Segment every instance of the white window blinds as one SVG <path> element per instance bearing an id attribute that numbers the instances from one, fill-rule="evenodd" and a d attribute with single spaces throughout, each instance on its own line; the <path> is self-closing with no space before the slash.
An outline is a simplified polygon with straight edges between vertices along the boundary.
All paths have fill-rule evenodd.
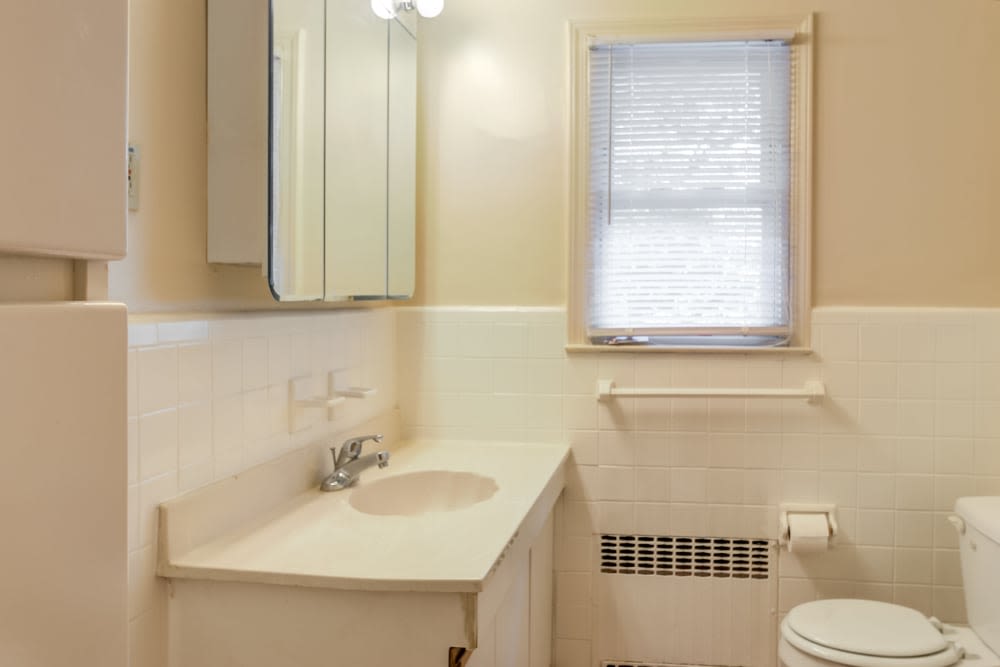
<path id="1" fill-rule="evenodd" d="M 590 258 L 588 332 L 593 340 L 616 335 L 679 336 L 716 336 L 735 343 L 734 337 L 756 343 L 787 339 L 791 333 L 789 186 L 791 61 L 789 44 L 778 41 L 725 41 L 594 45 L 590 51 L 590 161 L 589 194 Z"/>

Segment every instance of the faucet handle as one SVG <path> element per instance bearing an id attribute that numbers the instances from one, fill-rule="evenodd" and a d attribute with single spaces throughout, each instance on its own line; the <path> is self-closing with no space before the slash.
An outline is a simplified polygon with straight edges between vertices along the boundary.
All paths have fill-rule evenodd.
<path id="1" fill-rule="evenodd" d="M 334 452 L 335 467 L 338 467 L 351 460 L 357 459 L 361 455 L 363 443 L 370 440 L 379 443 L 383 442 L 383 434 L 373 434 L 371 435 L 360 436 L 346 440 L 342 445 L 338 455 L 335 451 L 335 447 L 330 450 Z"/>
<path id="2" fill-rule="evenodd" d="M 370 440 L 379 443 L 381 443 L 384 437 L 383 434 L 369 434 L 371 435 L 358 436 L 345 441 L 345 445 L 357 443 L 359 445 Z"/>
<path id="3" fill-rule="evenodd" d="M 344 442 L 341 449 L 342 456 L 345 454 L 351 458 L 357 458 L 361 454 L 363 444 L 368 441 L 373 441 L 377 443 L 381 443 L 383 439 L 383 434 L 372 434 L 351 438 Z"/>

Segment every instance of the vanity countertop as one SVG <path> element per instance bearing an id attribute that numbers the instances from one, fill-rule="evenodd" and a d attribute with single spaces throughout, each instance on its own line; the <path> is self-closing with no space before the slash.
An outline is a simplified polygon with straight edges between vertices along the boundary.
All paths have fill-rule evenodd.
<path id="1" fill-rule="evenodd" d="M 288 460 L 262 466 L 161 505 L 159 574 L 166 577 L 374 591 L 479 592 L 521 527 L 549 512 L 564 484 L 564 464 L 570 448 L 561 444 L 413 440 L 393 448 L 389 468 L 364 470 L 356 486 L 343 491 L 320 492 L 317 484 L 284 495 L 274 487 L 289 486 L 287 470 L 301 465 L 305 455 L 292 455 Z M 494 478 L 499 490 L 489 499 L 464 509 L 407 516 L 362 514 L 348 503 L 352 493 L 387 477 L 425 470 L 467 471 Z M 268 508 L 251 512 L 250 506 L 268 502 L 264 495 L 275 499 Z"/>

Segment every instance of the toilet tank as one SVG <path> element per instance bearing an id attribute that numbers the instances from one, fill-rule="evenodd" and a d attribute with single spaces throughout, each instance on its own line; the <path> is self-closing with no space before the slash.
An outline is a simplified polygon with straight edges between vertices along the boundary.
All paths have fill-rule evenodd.
<path id="1" fill-rule="evenodd" d="M 959 498 L 956 502 L 955 513 L 964 521 L 964 533 L 960 530 L 960 557 L 967 613 L 970 626 L 985 643 L 996 653 L 1000 653 L 1000 497 L 984 496 Z"/>

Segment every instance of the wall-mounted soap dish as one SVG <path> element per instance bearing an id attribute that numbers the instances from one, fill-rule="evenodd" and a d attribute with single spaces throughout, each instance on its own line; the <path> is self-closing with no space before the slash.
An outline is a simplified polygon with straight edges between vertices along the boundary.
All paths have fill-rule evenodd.
<path id="1" fill-rule="evenodd" d="M 288 433 L 294 433 L 307 427 L 315 421 L 308 418 L 306 411 L 320 409 L 326 409 L 326 421 L 334 420 L 334 408 L 350 399 L 367 399 L 378 391 L 374 388 L 354 386 L 338 387 L 338 374 L 343 371 L 331 371 L 327 373 L 325 395 L 316 395 L 315 376 L 304 376 L 291 379 L 288 385 Z"/>

